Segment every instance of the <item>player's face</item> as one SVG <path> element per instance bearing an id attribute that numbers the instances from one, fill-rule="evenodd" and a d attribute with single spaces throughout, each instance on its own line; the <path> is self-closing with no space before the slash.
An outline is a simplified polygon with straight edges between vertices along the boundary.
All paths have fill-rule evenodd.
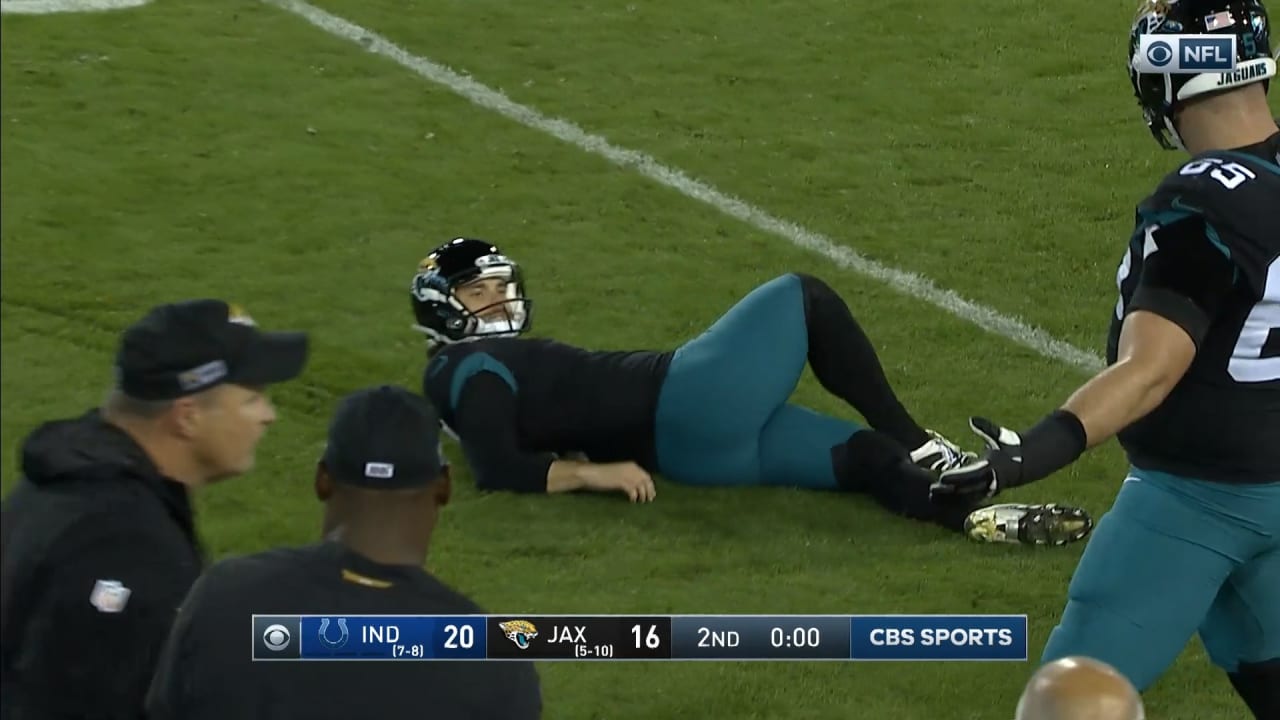
<path id="1" fill-rule="evenodd" d="M 485 320 L 501 320 L 507 318 L 507 308 L 503 303 L 507 300 L 507 280 L 500 278 L 482 278 L 459 286 L 456 291 L 457 298 L 467 309 Z"/>

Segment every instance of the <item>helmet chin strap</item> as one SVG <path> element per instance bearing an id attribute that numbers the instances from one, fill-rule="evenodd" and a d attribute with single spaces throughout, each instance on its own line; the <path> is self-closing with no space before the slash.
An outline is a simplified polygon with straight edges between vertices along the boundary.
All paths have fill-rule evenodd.
<path id="1" fill-rule="evenodd" d="M 1177 130 L 1172 118 L 1167 115 L 1163 117 L 1163 123 L 1177 149 L 1186 151 L 1185 145 L 1180 135 Z"/>

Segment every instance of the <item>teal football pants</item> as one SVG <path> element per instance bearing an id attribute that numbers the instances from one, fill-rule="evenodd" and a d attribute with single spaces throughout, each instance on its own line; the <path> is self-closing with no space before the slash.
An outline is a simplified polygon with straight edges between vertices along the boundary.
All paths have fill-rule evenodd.
<path id="1" fill-rule="evenodd" d="M 1043 650 L 1042 663 L 1073 655 L 1087 655 L 1114 665 L 1140 690 L 1146 689 L 1171 665 L 1197 630 L 1213 663 L 1231 674 L 1241 665 L 1280 657 L 1280 483 L 1257 485 L 1225 485 L 1132 468 L 1111 509 L 1099 522 L 1070 583 L 1067 607 Z"/>
<path id="2" fill-rule="evenodd" d="M 659 396 L 655 422 L 655 438 L 659 471 L 672 481 L 700 485 L 787 485 L 815 489 L 838 489 L 832 462 L 832 448 L 846 442 L 863 425 L 827 416 L 788 402 L 806 365 L 810 349 L 800 277 L 789 273 L 755 288 L 703 333 L 676 350 Z"/>

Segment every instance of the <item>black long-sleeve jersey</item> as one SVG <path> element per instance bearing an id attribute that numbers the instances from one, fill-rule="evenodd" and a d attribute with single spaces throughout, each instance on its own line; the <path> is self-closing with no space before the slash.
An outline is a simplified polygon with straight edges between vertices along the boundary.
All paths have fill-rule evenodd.
<path id="1" fill-rule="evenodd" d="M 1170 174 L 1137 208 L 1136 228 L 1117 276 L 1121 295 L 1109 331 L 1108 362 L 1116 361 L 1123 318 L 1137 309 L 1154 312 L 1180 325 L 1197 344 L 1197 354 L 1187 373 L 1158 408 L 1120 433 L 1119 439 L 1135 466 L 1218 482 L 1255 483 L 1280 481 L 1280 135 L 1279 131 L 1261 144 L 1237 150 L 1201 153 Z"/>
<path id="2" fill-rule="evenodd" d="M 435 404 L 448 430 L 458 438 L 480 489 L 545 493 L 548 468 L 560 454 L 581 453 L 594 462 L 632 461 L 649 471 L 655 471 L 654 420 L 659 392 L 673 353 L 653 351 L 589 351 L 551 340 L 523 338 L 487 338 L 443 347 L 429 362 L 423 379 L 424 394 Z"/>

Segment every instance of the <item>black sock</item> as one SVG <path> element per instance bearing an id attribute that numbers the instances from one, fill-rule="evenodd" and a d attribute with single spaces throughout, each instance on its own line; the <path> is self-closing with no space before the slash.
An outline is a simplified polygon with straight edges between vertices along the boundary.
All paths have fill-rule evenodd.
<path id="1" fill-rule="evenodd" d="M 1280 717 L 1280 657 L 1260 663 L 1240 663 L 1237 672 L 1227 674 L 1234 688 L 1250 709 L 1257 720 L 1274 720 Z"/>
<path id="2" fill-rule="evenodd" d="M 929 488 L 934 479 L 933 475 L 911 462 L 907 451 L 885 434 L 872 430 L 865 430 L 854 434 L 847 442 L 832 449 L 833 468 L 843 490 L 854 492 L 862 492 L 870 495 L 884 508 L 895 514 L 940 525 L 956 532 L 963 532 L 966 519 L 975 506 L 942 506 L 933 504 L 929 498 Z"/>
<path id="3" fill-rule="evenodd" d="M 808 361 L 816 377 L 825 389 L 843 400 L 860 413 L 873 428 L 885 433 L 910 450 L 914 450 L 931 438 L 903 406 L 887 380 L 875 349 L 841 297 L 824 282 L 812 276 L 799 274 L 803 290 L 805 315 L 809 341 Z"/>

